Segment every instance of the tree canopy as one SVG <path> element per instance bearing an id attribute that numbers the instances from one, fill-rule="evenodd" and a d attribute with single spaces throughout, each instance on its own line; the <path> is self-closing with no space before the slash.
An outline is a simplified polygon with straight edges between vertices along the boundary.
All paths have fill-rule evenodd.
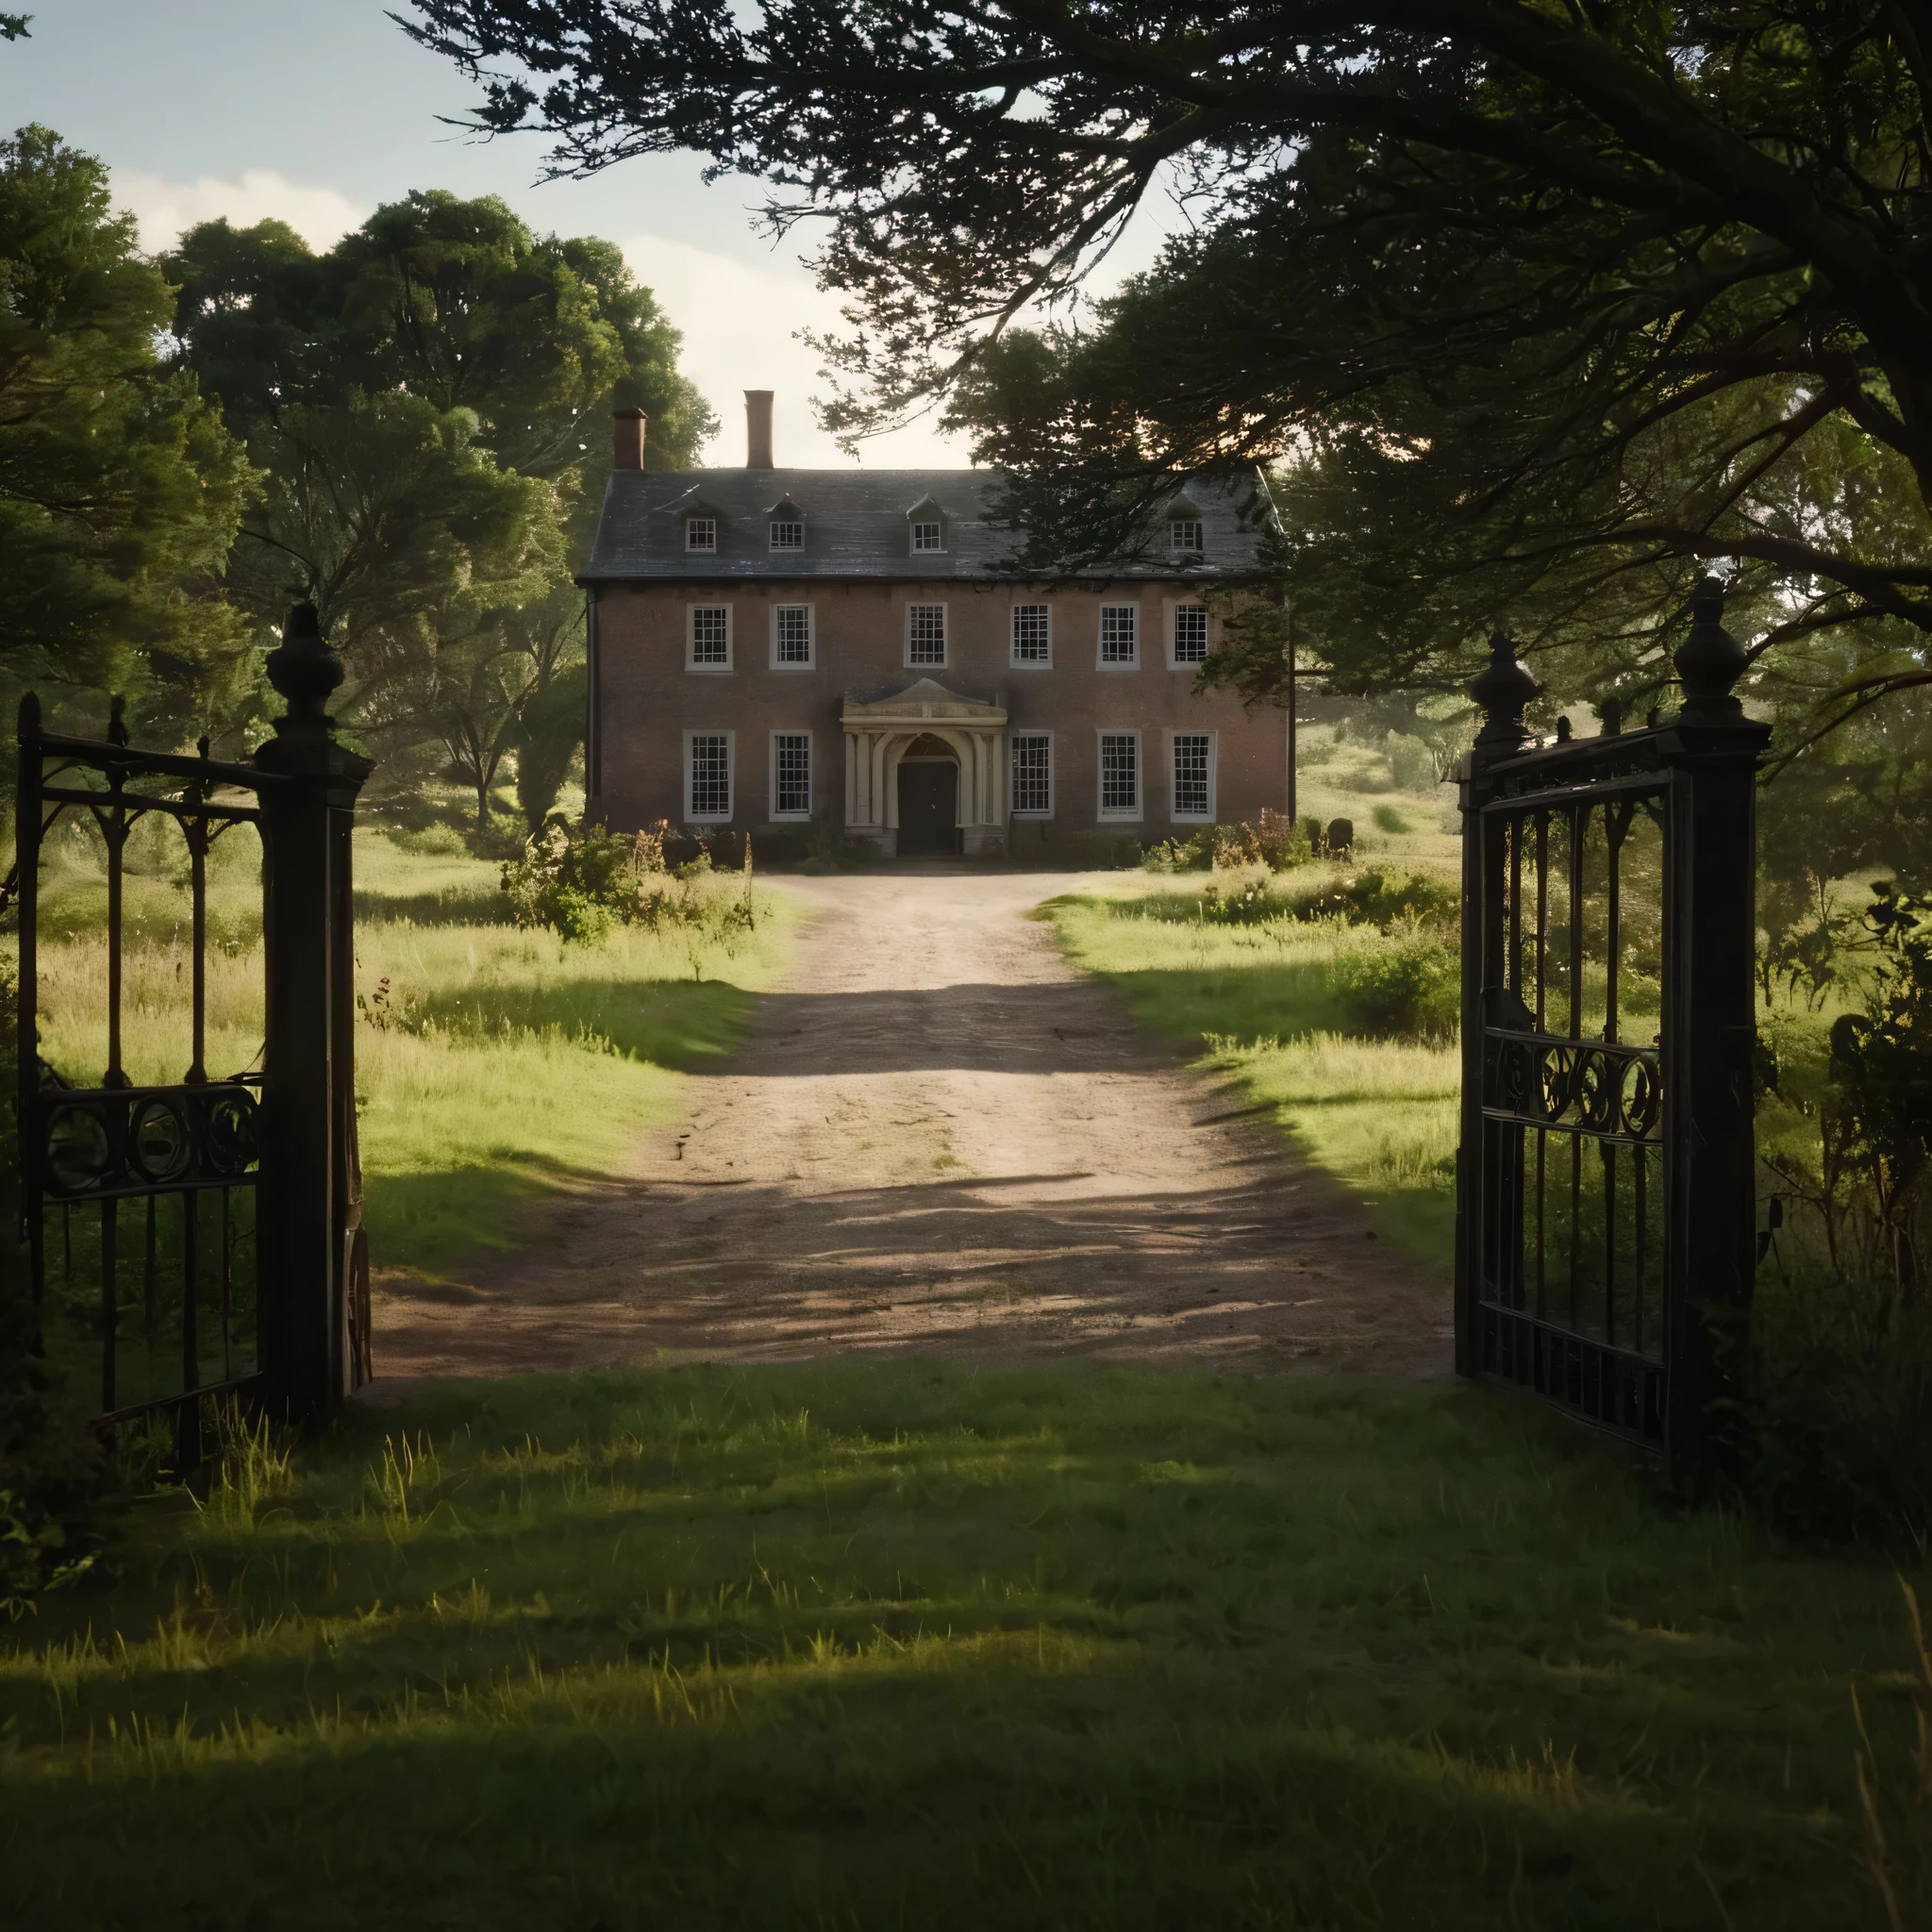
<path id="1" fill-rule="evenodd" d="M 760 1 L 756 8 L 656 0 L 417 0 L 414 31 L 482 81 L 479 126 L 548 131 L 557 172 L 588 172 L 638 153 L 686 147 L 772 182 L 771 222 L 824 221 L 821 272 L 853 295 L 848 361 L 872 378 L 839 419 L 860 431 L 972 376 L 958 412 L 1018 475 L 1036 562 L 1118 556 L 1177 474 L 1256 459 L 1288 466 L 1334 515 L 1385 506 L 1353 561 L 1384 573 L 1369 601 L 1428 607 L 1405 625 L 1331 624 L 1337 655 L 1393 639 L 1362 676 L 1397 675 L 1527 601 L 1556 643 L 1581 641 L 1570 618 L 1591 596 L 1654 618 L 1704 558 L 1735 558 L 1779 641 L 1846 626 L 1907 654 L 1877 673 L 1882 689 L 1916 680 L 1932 616 L 1932 220 L 1922 92 L 1932 67 L 1932 13 L 1914 0 L 1259 0 L 1235 9 L 1174 0 Z M 1088 326 L 1062 325 L 1002 350 L 1009 326 L 1071 291 L 1159 183 L 1179 192 L 1190 226 Z"/>
<path id="2" fill-rule="evenodd" d="M 312 598 L 350 667 L 345 710 L 394 758 L 412 741 L 441 744 L 450 776 L 475 790 L 480 821 L 504 755 L 525 735 L 521 712 L 557 679 L 579 623 L 567 622 L 569 559 L 586 549 L 610 460 L 609 408 L 643 407 L 657 461 L 687 464 L 716 424 L 701 396 L 676 368 L 677 336 L 608 242 L 534 236 L 501 201 L 420 192 L 389 206 L 321 256 L 277 221 L 240 230 L 219 220 L 190 230 L 163 266 L 177 287 L 173 321 L 178 362 L 218 398 L 262 475 L 229 567 L 229 594 L 266 627 L 297 597 Z M 541 708 L 549 745 L 560 728 L 554 703 Z"/>
<path id="3" fill-rule="evenodd" d="M 188 372 L 164 369 L 154 345 L 171 312 L 171 291 L 161 275 L 138 254 L 132 219 L 112 213 L 105 167 L 37 125 L 0 142 L 0 660 L 9 680 L 104 685 L 110 681 L 189 694 L 236 658 L 242 635 L 214 591 L 252 481 L 242 452 Z"/>

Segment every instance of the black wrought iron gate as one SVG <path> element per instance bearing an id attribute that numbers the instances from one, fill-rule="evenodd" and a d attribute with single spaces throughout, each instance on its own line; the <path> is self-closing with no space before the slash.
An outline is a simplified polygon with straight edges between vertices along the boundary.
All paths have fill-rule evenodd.
<path id="1" fill-rule="evenodd" d="M 20 1157 L 38 1347 L 65 1360 L 108 1424 L 169 1414 L 192 1460 L 209 1397 L 245 1394 L 297 1419 L 327 1410 L 370 1373 L 367 1254 L 355 1134 L 351 839 L 355 800 L 371 766 L 335 742 L 325 705 L 343 673 L 323 640 L 312 607 L 299 607 L 267 669 L 289 709 L 251 764 L 154 752 L 130 746 L 118 702 L 105 741 L 46 734 L 33 695 L 20 706 L 17 829 L 20 926 Z M 172 820 L 181 833 L 187 900 L 187 1070 L 176 1083 L 131 1079 L 124 1048 L 128 943 L 125 901 L 129 834 L 150 814 Z M 40 886 L 43 847 L 68 813 L 89 814 L 106 851 L 106 986 L 67 985 L 61 1005 L 105 996 L 105 1068 L 93 1082 L 43 1058 Z M 208 859 L 220 839 L 253 824 L 262 843 L 262 1046 L 247 1067 L 208 1067 Z"/>
<path id="2" fill-rule="evenodd" d="M 1522 1385 L 1574 1414 L 1667 1453 L 1679 1473 L 1696 1474 L 1711 1453 L 1711 1414 L 1745 1337 L 1755 1260 L 1753 1104 L 1756 768 L 1769 736 L 1731 693 L 1746 656 L 1722 626 L 1722 586 L 1707 577 L 1696 587 L 1691 631 L 1675 659 L 1687 698 L 1675 719 L 1624 732 L 1611 718 L 1600 737 L 1539 744 L 1525 729 L 1524 708 L 1539 689 L 1504 638 L 1473 691 L 1486 717 L 1464 776 L 1463 1109 L 1457 1202 L 1457 1367 L 1462 1374 Z"/>

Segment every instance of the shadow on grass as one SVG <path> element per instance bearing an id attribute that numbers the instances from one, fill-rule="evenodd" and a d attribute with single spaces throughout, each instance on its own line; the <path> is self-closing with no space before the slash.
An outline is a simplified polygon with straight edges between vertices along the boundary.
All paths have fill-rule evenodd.
<path id="1" fill-rule="evenodd" d="M 84 1583 L 0 1651 L 0 1723 L 9 1742 L 10 1887 L 33 1923 L 241 1924 L 286 1925 L 1121 1927 L 1337 1925 L 1804 1928 L 1876 1924 L 1859 1879 L 1846 1683 L 1902 1653 L 1890 1574 L 1784 1556 L 1732 1522 L 1657 1511 L 1612 1449 L 1540 1409 L 1460 1391 L 1057 1368 L 990 1374 L 955 1364 L 841 1362 L 770 1371 L 678 1370 L 441 1386 L 384 1415 L 357 1414 L 281 1475 L 147 1524 L 111 1589 Z M 1908 1701 L 1866 1692 L 1885 1749 L 1906 1739 Z"/>
<path id="2" fill-rule="evenodd" d="M 555 1026 L 568 1037 L 585 1035 L 601 1039 L 621 1054 L 678 1071 L 708 1063 L 741 1043 L 759 997 L 725 981 L 611 979 L 561 979 L 540 985 L 468 986 L 459 993 L 429 992 L 420 1001 L 420 1013 L 454 1032 L 525 1029 L 541 1033 Z"/>

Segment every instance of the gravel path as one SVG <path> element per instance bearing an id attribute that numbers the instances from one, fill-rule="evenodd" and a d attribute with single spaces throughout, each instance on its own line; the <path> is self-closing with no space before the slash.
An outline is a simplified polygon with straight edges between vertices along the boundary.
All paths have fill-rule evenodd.
<path id="1" fill-rule="evenodd" d="M 608 1365 L 658 1358 L 794 1359 L 834 1350 L 969 1355 L 1008 1363 L 1080 1356 L 1257 1372 L 1357 1371 L 1420 1379 L 1449 1372 L 1449 1297 L 1383 1251 L 1342 1189 L 1298 1159 L 1224 1084 L 1191 1071 L 1133 1026 L 1113 991 L 1074 974 L 1030 909 L 1076 882 L 1064 875 L 982 873 L 940 864 L 864 875 L 779 882 L 816 910 L 789 989 L 765 997 L 746 1044 L 717 1072 L 691 1077 L 687 1122 L 648 1137 L 630 1178 L 549 1210 L 541 1242 L 480 1265 L 467 1289 L 379 1282 L 375 1344 L 384 1380 Z"/>

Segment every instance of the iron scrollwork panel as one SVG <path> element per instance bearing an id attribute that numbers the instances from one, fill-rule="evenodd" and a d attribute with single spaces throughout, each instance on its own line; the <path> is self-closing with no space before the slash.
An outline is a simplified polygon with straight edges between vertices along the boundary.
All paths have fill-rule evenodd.
<path id="1" fill-rule="evenodd" d="M 192 1086 L 106 1089 L 43 1088 L 33 1142 L 42 1191 L 50 1204 L 175 1193 L 196 1189 L 253 1185 L 259 1143 L 258 1105 L 249 1087 L 238 1081 Z"/>

